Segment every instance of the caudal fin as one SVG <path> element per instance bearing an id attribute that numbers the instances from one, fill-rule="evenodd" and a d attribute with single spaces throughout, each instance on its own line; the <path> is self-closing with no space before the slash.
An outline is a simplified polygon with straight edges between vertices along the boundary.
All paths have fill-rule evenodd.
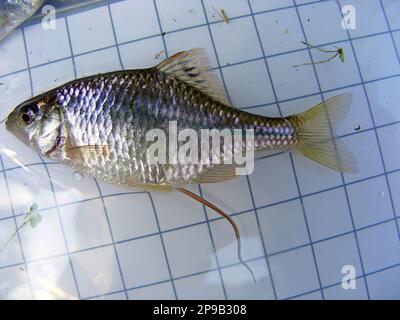
<path id="1" fill-rule="evenodd" d="M 334 97 L 320 104 L 301 114 L 297 115 L 299 125 L 298 142 L 296 150 L 309 158 L 337 171 L 345 173 L 358 173 L 358 166 L 356 160 L 350 151 L 336 136 L 336 129 L 348 112 L 353 99 L 353 95 L 349 93 L 345 93 Z"/>

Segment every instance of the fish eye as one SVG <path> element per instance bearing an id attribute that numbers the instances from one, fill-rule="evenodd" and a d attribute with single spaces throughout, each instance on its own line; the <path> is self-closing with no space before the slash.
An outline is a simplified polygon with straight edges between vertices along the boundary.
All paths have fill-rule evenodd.
<path id="1" fill-rule="evenodd" d="M 39 109 L 37 105 L 33 103 L 33 104 L 26 105 L 21 108 L 19 114 L 19 121 L 24 125 L 28 125 L 34 122 L 39 112 Z"/>

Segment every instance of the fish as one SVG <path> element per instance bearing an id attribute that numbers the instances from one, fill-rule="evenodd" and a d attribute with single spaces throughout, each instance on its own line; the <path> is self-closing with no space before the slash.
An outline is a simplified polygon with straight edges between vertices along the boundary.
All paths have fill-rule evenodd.
<path id="1" fill-rule="evenodd" d="M 33 15 L 43 4 L 45 0 L 0 0 L 0 41 L 3 39 L 21 24 Z"/>
<path id="2" fill-rule="evenodd" d="M 223 142 L 215 149 L 221 152 L 216 156 L 212 150 L 204 154 L 207 161 L 179 163 L 168 157 L 166 163 L 149 158 L 148 150 L 155 144 L 146 135 L 155 128 L 172 137 L 170 124 L 175 122 L 178 132 L 189 128 L 200 136 L 202 130 L 212 129 L 245 132 L 232 149 L 248 148 L 256 153 L 267 150 L 293 151 L 339 172 L 354 173 L 358 171 L 357 163 L 351 152 L 336 135 L 336 129 L 348 112 L 352 102 L 352 94 L 346 93 L 333 97 L 302 113 L 280 118 L 267 117 L 250 113 L 236 108 L 230 103 L 220 79 L 212 68 L 204 50 L 200 48 L 177 53 L 154 67 L 136 70 L 124 70 L 86 77 L 69 82 L 20 104 L 7 117 L 6 126 L 16 137 L 41 155 L 70 166 L 90 176 L 112 184 L 128 188 L 140 187 L 167 191 L 176 190 L 213 209 L 229 221 L 234 228 L 238 244 L 238 259 L 244 264 L 240 251 L 240 234 L 233 220 L 228 215 L 206 200 L 186 189 L 186 185 L 229 181 L 237 176 L 237 164 L 217 162 L 228 153 Z M 179 148 L 186 144 L 186 140 L 177 142 Z M 248 135 L 254 139 L 248 141 Z"/>
<path id="3" fill-rule="evenodd" d="M 216 165 L 212 163 L 196 164 L 151 163 L 146 152 L 153 142 L 146 139 L 146 134 L 155 127 L 168 133 L 170 122 L 176 122 L 178 130 L 194 129 L 200 137 L 202 129 L 254 130 L 254 151 L 281 149 L 299 153 L 337 171 L 348 173 L 357 172 L 357 164 L 352 154 L 334 134 L 337 127 L 348 111 L 352 100 L 352 95 L 348 93 L 339 95 L 319 104 L 303 113 L 283 118 L 271 118 L 249 113 L 233 107 L 228 100 L 218 77 L 212 70 L 203 49 L 195 49 L 190 51 L 180 52 L 155 67 L 137 70 L 125 70 L 87 77 L 69 82 L 20 104 L 7 117 L 6 126 L 14 135 L 42 155 L 67 164 L 91 176 L 122 187 L 153 186 L 175 187 L 186 184 L 227 181 L 235 177 L 232 166 Z"/>

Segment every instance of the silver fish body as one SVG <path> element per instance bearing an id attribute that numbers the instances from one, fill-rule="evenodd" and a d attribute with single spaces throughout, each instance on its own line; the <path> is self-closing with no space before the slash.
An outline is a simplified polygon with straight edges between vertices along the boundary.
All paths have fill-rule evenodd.
<path id="1" fill-rule="evenodd" d="M 328 161 L 324 158 L 319 158 L 313 153 L 306 154 L 317 136 L 319 143 L 318 148 L 339 148 L 337 144 L 331 147 L 326 142 L 326 137 L 317 132 L 315 136 L 310 134 L 309 129 L 320 119 L 322 106 L 303 116 L 298 115 L 285 118 L 269 118 L 248 113 L 232 107 L 218 90 L 207 89 L 218 85 L 210 77 L 200 76 L 202 72 L 195 64 L 191 65 L 191 59 L 196 59 L 198 52 L 193 52 L 176 55 L 163 64 L 154 68 L 140 70 L 122 71 L 76 80 L 26 102 L 17 107 L 9 116 L 6 125 L 9 130 L 40 153 L 58 161 L 64 162 L 90 175 L 108 182 L 126 187 L 143 186 L 177 186 L 189 183 L 216 182 L 228 180 L 234 177 L 230 166 L 213 163 L 214 156 L 211 152 L 207 163 L 175 162 L 168 158 L 166 163 L 153 163 L 147 153 L 154 141 L 149 141 L 147 134 L 155 128 L 165 132 L 168 142 L 171 135 L 170 128 L 171 122 L 176 123 L 178 132 L 187 129 L 194 130 L 199 138 L 203 129 L 254 131 L 254 141 L 251 146 L 254 151 L 280 148 L 286 150 L 297 148 L 306 155 L 335 169 L 345 171 L 347 162 L 342 159 Z M 326 123 L 317 124 L 317 129 L 328 135 Z M 186 141 L 178 141 L 177 148 L 182 147 Z M 345 99 L 335 99 L 332 103 L 341 102 Z M 241 148 L 248 142 L 243 138 Z M 225 149 L 221 146 L 223 150 L 219 156 L 223 158 Z M 302 144 L 301 136 L 307 144 Z M 307 120 L 312 116 L 312 121 Z"/>
<path id="2" fill-rule="evenodd" d="M 202 129 L 253 129 L 256 137 L 256 150 L 266 146 L 275 147 L 293 144 L 296 140 L 293 126 L 285 119 L 269 119 L 244 112 L 222 104 L 206 96 L 202 93 L 176 79 L 170 79 L 155 69 L 120 72 L 73 82 L 55 91 L 52 96 L 53 104 L 60 105 L 64 119 L 62 132 L 66 132 L 65 149 L 83 146 L 101 146 L 87 150 L 83 168 L 89 174 L 115 184 L 128 185 L 173 185 L 195 182 L 212 164 L 191 163 L 187 164 L 150 164 L 146 152 L 153 142 L 146 139 L 146 134 L 151 130 L 157 128 L 166 133 L 167 141 L 170 137 L 169 128 L 171 121 L 176 122 L 178 131 L 189 129 L 195 130 L 200 138 Z M 83 166 L 76 156 L 65 151 L 56 157 L 78 168 Z M 179 149 L 185 142 L 178 142 Z M 106 150 L 101 148 L 107 146 Z"/>

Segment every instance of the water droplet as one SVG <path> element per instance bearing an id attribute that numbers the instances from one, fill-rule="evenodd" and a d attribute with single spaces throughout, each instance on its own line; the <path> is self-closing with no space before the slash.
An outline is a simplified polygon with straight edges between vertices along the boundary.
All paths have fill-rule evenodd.
<path id="1" fill-rule="evenodd" d="M 74 172 L 73 173 L 73 177 L 75 181 L 79 181 L 78 182 L 83 180 L 83 176 L 80 172 L 76 171 Z"/>

